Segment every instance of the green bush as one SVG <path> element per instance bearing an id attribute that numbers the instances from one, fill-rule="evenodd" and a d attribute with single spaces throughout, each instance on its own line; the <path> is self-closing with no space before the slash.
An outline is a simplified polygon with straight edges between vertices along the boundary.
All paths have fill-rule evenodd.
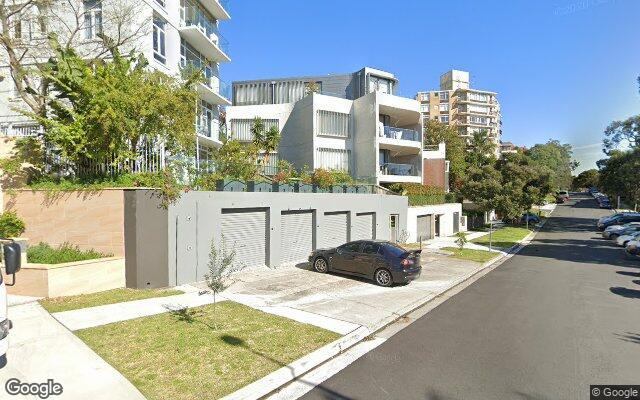
<path id="1" fill-rule="evenodd" d="M 113 255 L 101 253 L 92 249 L 85 251 L 81 250 L 76 246 L 74 246 L 69 243 L 65 243 L 55 248 L 46 243 L 41 242 L 37 245 L 28 247 L 27 252 L 27 259 L 29 263 L 52 264 L 56 264 L 95 259 L 107 257 L 111 257 Z"/>
<path id="2" fill-rule="evenodd" d="M 21 220 L 15 212 L 11 211 L 6 211 L 0 215 L 0 237 L 3 238 L 19 237 L 26 229 L 24 221 Z"/>
<path id="3" fill-rule="evenodd" d="M 450 198 L 442 187 L 429 186 L 416 183 L 398 183 L 391 186 L 391 190 L 396 193 L 407 196 L 409 201 L 409 206 L 433 205 L 446 203 Z"/>
<path id="4" fill-rule="evenodd" d="M 350 174 L 348 172 L 340 170 L 331 170 L 329 171 L 335 183 L 333 184 L 350 184 L 354 183 L 354 181 Z"/>

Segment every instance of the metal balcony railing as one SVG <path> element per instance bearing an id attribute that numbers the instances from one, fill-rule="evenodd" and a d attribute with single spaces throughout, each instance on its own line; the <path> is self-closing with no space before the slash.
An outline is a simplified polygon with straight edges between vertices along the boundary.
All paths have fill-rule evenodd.
<path id="1" fill-rule="evenodd" d="M 392 163 L 385 163 L 380 166 L 380 171 L 385 175 L 408 176 L 418 176 L 417 169 L 414 165 L 410 164 Z"/>
<path id="2" fill-rule="evenodd" d="M 229 43 L 220 33 L 216 22 L 208 18 L 197 5 L 187 5 L 185 8 L 184 26 L 196 26 L 215 44 L 226 54 L 229 55 Z M 225 7 L 224 3 L 220 2 L 224 7 Z"/>
<path id="3" fill-rule="evenodd" d="M 400 128 L 388 126 L 384 126 L 382 134 L 385 137 L 394 139 L 398 139 L 414 141 L 420 142 L 421 140 L 419 132 L 410 129 Z"/>

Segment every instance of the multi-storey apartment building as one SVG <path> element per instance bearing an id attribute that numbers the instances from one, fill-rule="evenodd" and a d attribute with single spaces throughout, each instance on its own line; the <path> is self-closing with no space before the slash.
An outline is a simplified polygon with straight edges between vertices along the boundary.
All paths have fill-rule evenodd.
<path id="1" fill-rule="evenodd" d="M 254 118 L 261 117 L 267 127 L 276 126 L 281 132 L 281 140 L 278 151 L 269 158 L 275 163 L 278 158 L 288 160 L 296 167 L 335 169 L 347 171 L 358 180 L 384 185 L 400 182 L 410 182 L 421 183 L 423 178 L 422 122 L 419 104 L 416 100 L 395 96 L 398 83 L 393 74 L 372 68 L 364 68 L 354 73 L 348 74 L 233 82 L 233 106 L 226 109 L 229 134 L 237 140 L 252 141 L 250 129 Z"/>
<path id="2" fill-rule="evenodd" d="M 501 116 L 500 105 L 497 98 L 497 93 L 489 91 L 474 89 L 470 87 L 469 72 L 456 70 L 452 70 L 447 72 L 440 77 L 440 90 L 421 92 L 417 94 L 416 98 L 420 103 L 420 108 L 424 118 L 436 120 L 443 123 L 456 126 L 460 136 L 469 139 L 477 132 L 485 130 L 496 145 L 496 153 L 499 154 L 499 146 L 502 132 L 501 127 Z"/>
<path id="3" fill-rule="evenodd" d="M 57 2 L 52 2 L 49 9 L 43 6 L 30 12 L 46 14 L 47 19 L 23 16 L 12 30 L 27 46 L 42 42 L 47 33 L 55 32 L 64 37 L 72 37 L 74 46 L 84 50 L 89 58 L 93 55 L 89 46 L 100 41 L 98 35 L 102 33 L 111 37 L 130 35 L 131 40 L 123 44 L 123 52 L 133 49 L 144 54 L 150 67 L 176 77 L 180 76 L 182 68 L 191 65 L 202 70 L 206 79 L 204 83 L 198 85 L 198 118 L 195 122 L 198 146 L 201 154 L 206 154 L 210 148 L 220 146 L 220 106 L 230 105 L 230 88 L 220 78 L 219 68 L 221 63 L 230 62 L 228 43 L 219 31 L 219 22 L 231 19 L 224 0 L 75 0 L 74 7 L 65 7 Z M 17 94 L 13 80 L 6 78 L 0 82 L 0 132 L 6 136 L 24 136 L 34 134 L 40 128 L 16 109 L 26 108 Z M 4 57 L 0 57 L 0 73 L 8 78 L 8 64 Z M 47 54 L 43 52 L 42 59 L 46 59 Z M 126 26 L 115 26 L 124 22 Z M 34 63 L 39 61 L 35 56 Z"/>

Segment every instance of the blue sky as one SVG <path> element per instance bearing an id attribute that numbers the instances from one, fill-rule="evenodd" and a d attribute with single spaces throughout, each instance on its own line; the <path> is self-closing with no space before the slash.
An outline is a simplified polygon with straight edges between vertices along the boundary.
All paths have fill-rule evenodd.
<path id="1" fill-rule="evenodd" d="M 220 25 L 222 33 L 230 41 L 232 62 L 222 67 L 222 78 L 227 81 L 264 78 L 349 72 L 368 66 L 391 71 L 400 81 L 400 96 L 413 97 L 417 91 L 437 89 L 440 75 L 451 68 L 471 71 L 472 87 L 498 92 L 503 114 L 503 140 L 529 146 L 554 138 L 573 145 L 582 170 L 596 166 L 595 161 L 603 156 L 599 147 L 603 130 L 610 121 L 640 113 L 640 95 L 636 79 L 640 72 L 640 0 L 466 1 L 400 0 L 394 2 L 374 0 L 231 0 L 228 7 L 233 19 Z"/>

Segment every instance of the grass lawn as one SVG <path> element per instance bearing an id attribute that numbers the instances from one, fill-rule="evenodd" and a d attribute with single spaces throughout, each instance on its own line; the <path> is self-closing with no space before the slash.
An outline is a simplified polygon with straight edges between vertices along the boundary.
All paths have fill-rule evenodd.
<path id="1" fill-rule="evenodd" d="M 40 304 L 48 311 L 52 313 L 96 306 L 157 297 L 162 297 L 182 294 L 184 291 L 169 289 L 136 289 L 121 288 L 90 294 L 50 298 L 40 300 Z"/>
<path id="2" fill-rule="evenodd" d="M 482 263 L 486 262 L 500 255 L 498 253 L 483 250 L 469 249 L 460 249 L 456 247 L 446 247 L 442 249 L 453 253 L 450 257 Z"/>
<path id="3" fill-rule="evenodd" d="M 209 305 L 189 309 L 185 312 L 168 313 L 81 330 L 74 332 L 97 353 L 125 376 L 150 400 L 161 399 L 192 400 L 220 398 L 278 369 L 316 349 L 337 339 L 340 335 L 313 326 L 266 313 L 232 302 L 225 301 L 217 304 L 217 309 L 214 317 L 214 305 Z"/>
<path id="4" fill-rule="evenodd" d="M 508 248 L 514 245 L 527 236 L 531 231 L 525 228 L 506 226 L 508 227 L 501 228 L 493 232 L 492 237 L 492 245 L 501 248 Z M 472 240 L 473 243 L 489 246 L 489 235 L 488 234 Z"/>

